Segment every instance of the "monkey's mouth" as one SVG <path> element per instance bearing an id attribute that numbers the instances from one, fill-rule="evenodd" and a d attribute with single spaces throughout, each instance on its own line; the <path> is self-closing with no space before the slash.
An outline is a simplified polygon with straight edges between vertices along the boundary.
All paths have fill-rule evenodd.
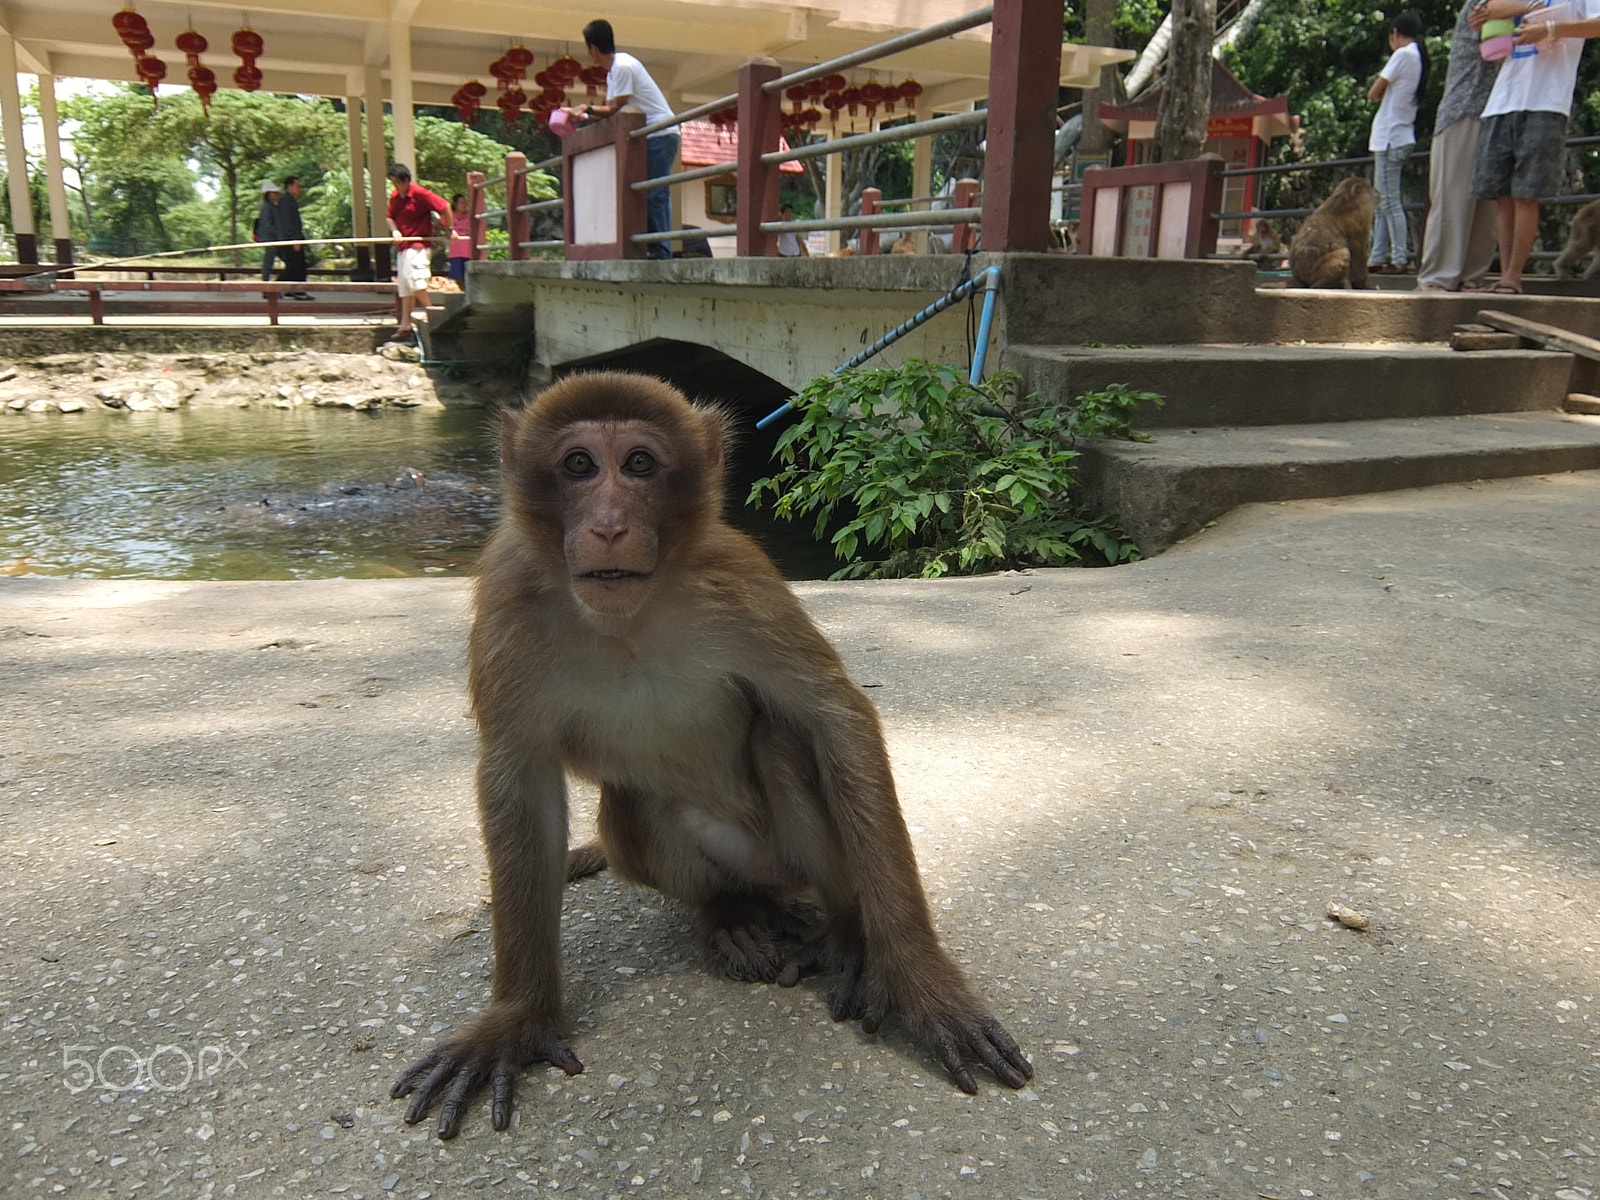
<path id="1" fill-rule="evenodd" d="M 579 576 L 580 579 L 611 582 L 615 581 L 648 578 L 647 573 L 617 568 L 589 571 Z"/>

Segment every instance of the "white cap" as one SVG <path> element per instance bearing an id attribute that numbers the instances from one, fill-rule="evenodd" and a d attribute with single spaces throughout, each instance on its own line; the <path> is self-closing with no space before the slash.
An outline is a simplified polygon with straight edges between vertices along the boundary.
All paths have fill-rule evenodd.
<path id="1" fill-rule="evenodd" d="M 260 185 L 260 189 L 262 193 L 278 193 L 282 190 L 276 182 L 269 180 L 264 180 Z"/>

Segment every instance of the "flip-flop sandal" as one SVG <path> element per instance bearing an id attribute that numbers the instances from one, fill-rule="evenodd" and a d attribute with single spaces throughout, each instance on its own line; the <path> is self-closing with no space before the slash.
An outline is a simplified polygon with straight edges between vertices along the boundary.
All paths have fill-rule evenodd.
<path id="1" fill-rule="evenodd" d="M 387 339 L 386 342 L 395 343 L 414 341 L 415 337 L 414 330 L 398 330 Z"/>

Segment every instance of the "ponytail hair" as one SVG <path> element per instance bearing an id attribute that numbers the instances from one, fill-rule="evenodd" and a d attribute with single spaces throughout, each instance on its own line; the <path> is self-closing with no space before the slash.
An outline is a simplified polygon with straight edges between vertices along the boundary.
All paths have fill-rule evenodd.
<path id="1" fill-rule="evenodd" d="M 1405 10 L 1396 16 L 1390 27 L 1402 36 L 1412 39 L 1416 45 L 1421 61 L 1421 71 L 1417 87 L 1417 98 L 1419 102 L 1426 87 L 1430 66 L 1428 54 L 1425 43 L 1423 20 L 1415 10 Z"/>

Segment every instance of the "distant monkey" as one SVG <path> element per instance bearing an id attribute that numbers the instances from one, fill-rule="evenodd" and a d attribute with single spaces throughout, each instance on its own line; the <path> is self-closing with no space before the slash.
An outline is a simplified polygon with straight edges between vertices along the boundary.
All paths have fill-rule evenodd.
<path id="1" fill-rule="evenodd" d="M 1573 218 L 1568 243 L 1556 261 L 1556 271 L 1559 279 L 1578 279 L 1578 268 L 1590 254 L 1600 248 L 1600 201 L 1593 201 L 1580 209 Z M 1596 254 L 1581 278 L 1588 280 L 1600 276 L 1600 254 Z"/>
<path id="2" fill-rule="evenodd" d="M 516 1071 L 541 1060 L 574 1075 L 584 1069 L 568 1043 L 561 996 L 560 919 L 563 882 L 610 866 L 622 878 L 658 889 L 696 910 L 699 940 L 716 968 L 734 979 L 794 984 L 808 970 L 823 973 L 834 1019 L 859 1018 L 869 1034 L 895 1012 L 969 1094 L 977 1089 L 965 1059 L 976 1059 L 1014 1089 L 1032 1077 L 1032 1066 L 938 942 L 898 801 L 878 716 L 764 553 L 721 519 L 724 419 L 654 378 L 596 373 L 564 379 L 518 414 L 502 414 L 505 515 L 482 556 L 469 654 L 469 689 L 479 727 L 478 802 L 491 879 L 495 958 L 489 1010 L 404 1072 L 390 1094 L 412 1097 L 404 1119 L 415 1124 L 438 1099 L 440 1137 L 454 1137 L 475 1090 L 491 1085 L 493 1127 L 508 1127 Z M 568 851 L 565 772 L 600 784 L 599 841 Z M 809 928 L 784 905 L 802 895 L 820 901 L 825 918 Z"/>
<path id="3" fill-rule="evenodd" d="M 914 255 L 918 253 L 915 234 L 908 232 L 899 236 L 891 247 L 891 254 Z"/>
<path id="4" fill-rule="evenodd" d="M 1245 248 L 1244 257 L 1253 260 L 1260 269 L 1276 269 L 1282 262 L 1284 255 L 1283 243 L 1276 229 L 1270 221 L 1264 218 L 1257 218 L 1253 224 L 1252 238 Z"/>
<path id="5" fill-rule="evenodd" d="M 1289 264 L 1295 283 L 1302 287 L 1333 288 L 1365 288 L 1371 228 L 1379 194 L 1364 177 L 1352 176 L 1341 181 L 1330 195 L 1303 224 L 1289 245 Z"/>

